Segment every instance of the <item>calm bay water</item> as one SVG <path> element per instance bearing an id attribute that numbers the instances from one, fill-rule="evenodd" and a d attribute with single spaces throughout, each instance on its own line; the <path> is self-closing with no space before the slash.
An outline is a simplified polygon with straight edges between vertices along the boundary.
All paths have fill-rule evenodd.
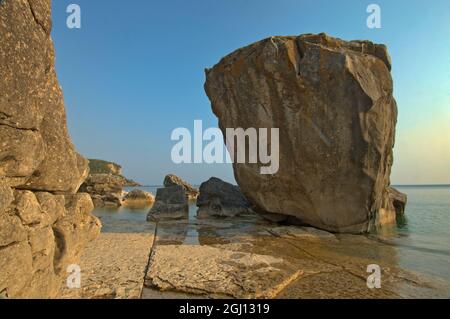
<path id="1" fill-rule="evenodd" d="M 406 221 L 398 223 L 394 232 L 390 235 L 397 248 L 400 266 L 437 276 L 450 281 L 450 185 L 443 186 L 398 186 L 397 189 L 408 195 L 408 204 L 406 208 Z"/>
<path id="2" fill-rule="evenodd" d="M 443 279 L 450 283 L 450 185 L 446 186 L 396 186 L 396 188 L 408 195 L 408 204 L 406 210 L 406 218 L 395 226 L 384 228 L 370 236 L 374 236 L 387 245 L 394 247 L 398 258 L 399 266 Z M 145 222 L 149 208 L 138 208 L 122 207 L 118 208 L 106 208 L 96 209 L 94 214 L 101 218 L 138 221 Z M 156 194 L 157 186 L 153 187 L 140 187 L 138 188 Z M 190 217 L 194 218 L 196 211 L 195 205 L 190 205 Z"/>

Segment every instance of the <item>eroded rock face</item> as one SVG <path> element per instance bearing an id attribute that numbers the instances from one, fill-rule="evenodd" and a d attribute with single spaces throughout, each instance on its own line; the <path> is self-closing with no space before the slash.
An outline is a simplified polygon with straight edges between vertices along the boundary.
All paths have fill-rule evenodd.
<path id="1" fill-rule="evenodd" d="M 199 218 L 203 218 L 211 216 L 220 217 L 234 217 L 243 214 L 252 212 L 251 205 L 241 192 L 239 187 L 225 182 L 217 178 L 212 178 L 200 186 L 200 194 L 197 200 L 197 205 L 199 208 L 197 213 Z"/>
<path id="2" fill-rule="evenodd" d="M 2 270 L 0 274 L 0 295 L 11 298 L 45 298 L 57 296 L 68 265 L 77 263 L 83 249 L 89 242 L 98 236 L 101 226 L 99 221 L 90 214 L 93 208 L 92 202 L 88 194 L 81 194 L 55 195 L 48 193 L 15 190 L 14 198 L 6 210 L 0 213 L 0 266 Z"/>
<path id="3" fill-rule="evenodd" d="M 187 219 L 189 209 L 188 202 L 184 188 L 180 184 L 175 186 L 161 188 L 157 190 L 156 200 L 148 215 L 147 220 L 150 221 L 156 222 L 164 220 L 168 220 Z"/>
<path id="4" fill-rule="evenodd" d="M 261 164 L 234 164 L 235 177 L 243 193 L 261 213 L 279 220 L 288 219 L 333 232 L 346 232 L 357 233 L 366 232 L 377 219 L 378 212 L 382 209 L 391 216 L 396 213 L 391 210 L 388 191 L 393 155 L 397 109 L 393 94 L 393 85 L 390 72 L 391 62 L 385 46 L 365 41 L 354 41 L 348 42 L 322 34 L 314 35 L 309 34 L 296 37 L 273 37 L 240 49 L 222 59 L 216 66 L 206 72 L 207 78 L 205 88 L 224 135 L 226 128 L 279 128 L 280 169 L 275 175 L 260 175 Z"/>
<path id="5" fill-rule="evenodd" d="M 182 186 L 185 190 L 188 200 L 196 200 L 199 194 L 199 190 L 194 187 L 176 175 L 170 174 L 165 177 L 164 181 L 164 185 L 165 187 L 169 187 L 178 185 Z"/>
<path id="6" fill-rule="evenodd" d="M 0 2 L 0 208 L 0 295 L 9 298 L 29 297 L 42 298 L 55 297 L 66 274 L 66 266 L 76 262 L 86 243 L 97 236 L 101 227 L 99 221 L 90 214 L 93 208 L 91 198 L 86 194 L 75 195 L 88 173 L 88 162 L 75 151 L 68 134 L 62 93 L 55 74 L 53 44 L 50 36 L 51 28 L 51 0 L 5 0 Z"/>

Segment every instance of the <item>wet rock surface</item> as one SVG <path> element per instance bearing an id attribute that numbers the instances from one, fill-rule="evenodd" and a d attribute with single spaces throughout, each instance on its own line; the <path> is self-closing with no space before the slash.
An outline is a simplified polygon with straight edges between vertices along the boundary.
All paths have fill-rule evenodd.
<path id="1" fill-rule="evenodd" d="M 334 234 L 311 228 L 287 226 L 269 222 L 257 215 L 245 215 L 227 219 L 208 218 L 195 219 L 195 207 L 191 206 L 190 219 L 153 222 L 118 220 L 102 217 L 103 231 L 98 240 L 90 243 L 81 260 L 83 274 L 82 287 L 77 291 L 69 291 L 64 298 L 149 298 L 153 299 L 182 298 L 196 299 L 201 298 L 414 298 L 422 297 L 447 298 L 450 291 L 450 287 L 436 278 L 408 271 L 399 266 L 399 258 L 394 245 L 385 243 L 376 237 Z M 381 289 L 370 289 L 367 285 L 367 267 L 374 264 L 381 266 L 382 284 Z"/>
<path id="2" fill-rule="evenodd" d="M 196 219 L 158 223 L 153 249 L 146 278 L 146 286 L 142 294 L 143 298 L 192 298 L 325 298 L 415 298 L 419 296 L 437 297 L 444 298 L 450 292 L 450 287 L 433 278 L 407 271 L 398 266 L 398 261 L 394 247 L 364 236 L 344 235 L 336 235 L 315 229 L 292 226 L 281 226 L 253 215 L 226 219 Z M 370 289 L 367 285 L 368 272 L 367 267 L 373 264 L 379 265 L 382 273 L 382 289 Z M 172 267 L 165 267 L 168 263 Z"/>
<path id="3" fill-rule="evenodd" d="M 77 153 L 69 137 L 62 92 L 55 73 L 53 44 L 51 37 L 51 0 L 7 0 L 0 3 L 0 171 L 0 296 L 11 298 L 51 298 L 57 295 L 68 265 L 77 262 L 84 247 L 99 234 L 101 225 L 91 214 L 93 206 L 89 195 L 76 193 L 89 172 L 87 160 Z"/>
<path id="4" fill-rule="evenodd" d="M 146 278 L 149 284 L 154 286 L 161 290 L 174 290 L 182 292 L 201 294 L 214 294 L 239 298 L 273 298 L 286 286 L 301 275 L 302 271 L 297 269 L 294 265 L 282 259 L 271 256 L 240 252 L 233 250 L 234 246 L 229 249 L 226 244 L 221 247 L 180 245 L 176 246 L 167 245 L 157 247 L 153 252 L 149 271 Z"/>
<path id="5" fill-rule="evenodd" d="M 388 191 L 393 155 L 397 109 L 393 94 L 393 84 L 390 72 L 391 62 L 385 46 L 365 41 L 345 41 L 322 34 L 308 34 L 295 37 L 272 37 L 242 48 L 225 57 L 211 69 L 206 70 L 206 81 L 205 88 L 224 135 L 227 128 L 279 128 L 279 146 L 280 154 L 279 171 L 272 175 L 261 175 L 262 164 L 233 164 L 235 177 L 243 193 L 258 211 L 269 216 L 284 215 L 286 220 L 295 218 L 300 223 L 334 232 L 351 233 L 365 233 L 377 222 L 392 222 L 395 218 Z M 385 217 L 377 219 L 377 214 L 382 210 Z"/>
<path id="6" fill-rule="evenodd" d="M 212 178 L 200 186 L 200 194 L 197 200 L 198 211 L 196 215 L 200 218 L 203 218 L 211 216 L 220 217 L 234 217 L 243 214 L 252 213 L 251 205 L 241 192 L 239 187 L 225 182 L 217 178 Z"/>
<path id="7" fill-rule="evenodd" d="M 155 222 L 156 221 L 166 220 L 187 219 L 188 217 L 188 212 L 189 208 L 188 201 L 185 190 L 182 185 L 175 185 L 177 186 L 172 186 L 158 189 L 157 191 L 156 200 L 148 215 L 147 220 Z"/>

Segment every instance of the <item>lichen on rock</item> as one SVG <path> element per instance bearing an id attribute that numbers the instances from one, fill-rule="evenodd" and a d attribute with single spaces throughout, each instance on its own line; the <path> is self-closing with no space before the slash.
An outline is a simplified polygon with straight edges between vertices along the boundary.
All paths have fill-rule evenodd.
<path id="1" fill-rule="evenodd" d="M 263 40 L 240 49 L 223 58 L 217 65 L 207 70 L 205 88 L 224 135 L 227 128 L 279 128 L 280 169 L 274 175 L 260 175 L 261 164 L 233 163 L 235 177 L 243 193 L 259 212 L 273 220 L 304 224 L 334 232 L 362 233 L 367 231 L 377 222 L 380 211 L 386 213 L 389 218 L 383 220 L 395 220 L 395 212 L 392 208 L 388 190 L 393 157 L 397 108 L 393 93 L 393 81 L 390 73 L 391 61 L 386 46 L 366 41 L 345 41 L 322 34 L 308 34 L 300 36 L 274 37 Z"/>

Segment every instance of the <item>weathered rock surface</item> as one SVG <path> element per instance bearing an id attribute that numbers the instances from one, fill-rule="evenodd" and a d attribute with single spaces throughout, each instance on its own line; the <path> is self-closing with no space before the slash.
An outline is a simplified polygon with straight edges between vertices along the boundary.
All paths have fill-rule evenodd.
<path id="1" fill-rule="evenodd" d="M 0 294 L 12 298 L 36 298 L 57 297 L 62 277 L 66 276 L 66 269 L 68 265 L 77 263 L 84 247 L 99 234 L 101 226 L 99 221 L 90 214 L 93 208 L 92 202 L 88 194 L 64 195 L 54 195 L 44 192 L 34 193 L 30 191 L 18 191 L 14 191 L 14 200 L 6 211 L 0 214 L 0 266 L 2 270 L 0 274 Z"/>
<path id="2" fill-rule="evenodd" d="M 80 188 L 80 192 L 88 193 L 91 197 L 94 203 L 95 207 L 112 206 L 122 206 L 123 188 L 123 180 L 121 176 L 114 175 L 110 174 L 91 174 L 81 186 Z"/>
<path id="3" fill-rule="evenodd" d="M 62 279 L 66 274 L 67 265 L 78 262 L 78 258 L 84 246 L 98 235 L 101 226 L 98 220 L 90 215 L 93 208 L 91 198 L 86 194 L 75 194 L 89 172 L 87 161 L 75 151 L 68 134 L 62 93 L 55 74 L 53 44 L 50 36 L 51 28 L 51 0 L 7 0 L 0 3 L 0 203 L 0 296 L 12 298 L 42 298 L 55 297 L 58 293 Z"/>
<path id="4" fill-rule="evenodd" d="M 2 1 L 0 15 L 0 37 L 2 41 L 0 49 L 0 79 L 1 84 L 0 109 L 0 176 L 4 177 L 9 185 L 25 189 L 58 192 L 76 192 L 88 173 L 87 160 L 83 158 L 75 151 L 68 134 L 62 92 L 55 75 L 53 44 L 51 38 L 50 0 L 19 1 Z"/>
<path id="5" fill-rule="evenodd" d="M 164 185 L 165 187 L 169 187 L 178 185 L 182 186 L 185 190 L 188 200 L 196 200 L 199 194 L 199 190 L 177 176 L 172 174 L 170 174 L 165 177 L 164 181 Z"/>
<path id="6" fill-rule="evenodd" d="M 125 205 L 138 206 L 144 205 L 142 206 L 147 206 L 153 204 L 155 201 L 155 197 L 150 193 L 142 190 L 136 189 L 135 189 L 125 195 L 123 199 L 123 204 Z"/>
<path id="7" fill-rule="evenodd" d="M 260 169 L 264 164 L 233 164 L 235 177 L 243 193 L 259 212 L 296 218 L 298 222 L 334 232 L 360 233 L 368 231 L 382 208 L 391 215 L 388 192 L 393 155 L 397 109 L 393 94 L 393 84 L 390 72 L 391 64 L 386 47 L 366 41 L 354 41 L 348 42 L 322 34 L 316 35 L 309 34 L 296 37 L 272 37 L 240 49 L 222 59 L 216 66 L 206 71 L 207 78 L 205 88 L 212 103 L 212 109 L 219 119 L 219 125 L 225 135 L 226 128 L 279 128 L 280 169 L 274 175 L 260 175 Z"/>
<path id="8" fill-rule="evenodd" d="M 197 215 L 200 218 L 211 216 L 222 217 L 234 217 L 243 214 L 252 212 L 251 206 L 247 199 L 243 195 L 237 186 L 227 183 L 217 178 L 211 178 L 200 186 L 200 194 L 197 200 L 197 206 L 199 207 Z"/>
<path id="9" fill-rule="evenodd" d="M 157 190 L 156 200 L 148 215 L 147 220 L 150 221 L 155 221 L 179 219 L 183 219 L 188 218 L 188 214 L 189 210 L 187 197 L 184 188 L 179 185 L 174 186 L 162 188 Z"/>

